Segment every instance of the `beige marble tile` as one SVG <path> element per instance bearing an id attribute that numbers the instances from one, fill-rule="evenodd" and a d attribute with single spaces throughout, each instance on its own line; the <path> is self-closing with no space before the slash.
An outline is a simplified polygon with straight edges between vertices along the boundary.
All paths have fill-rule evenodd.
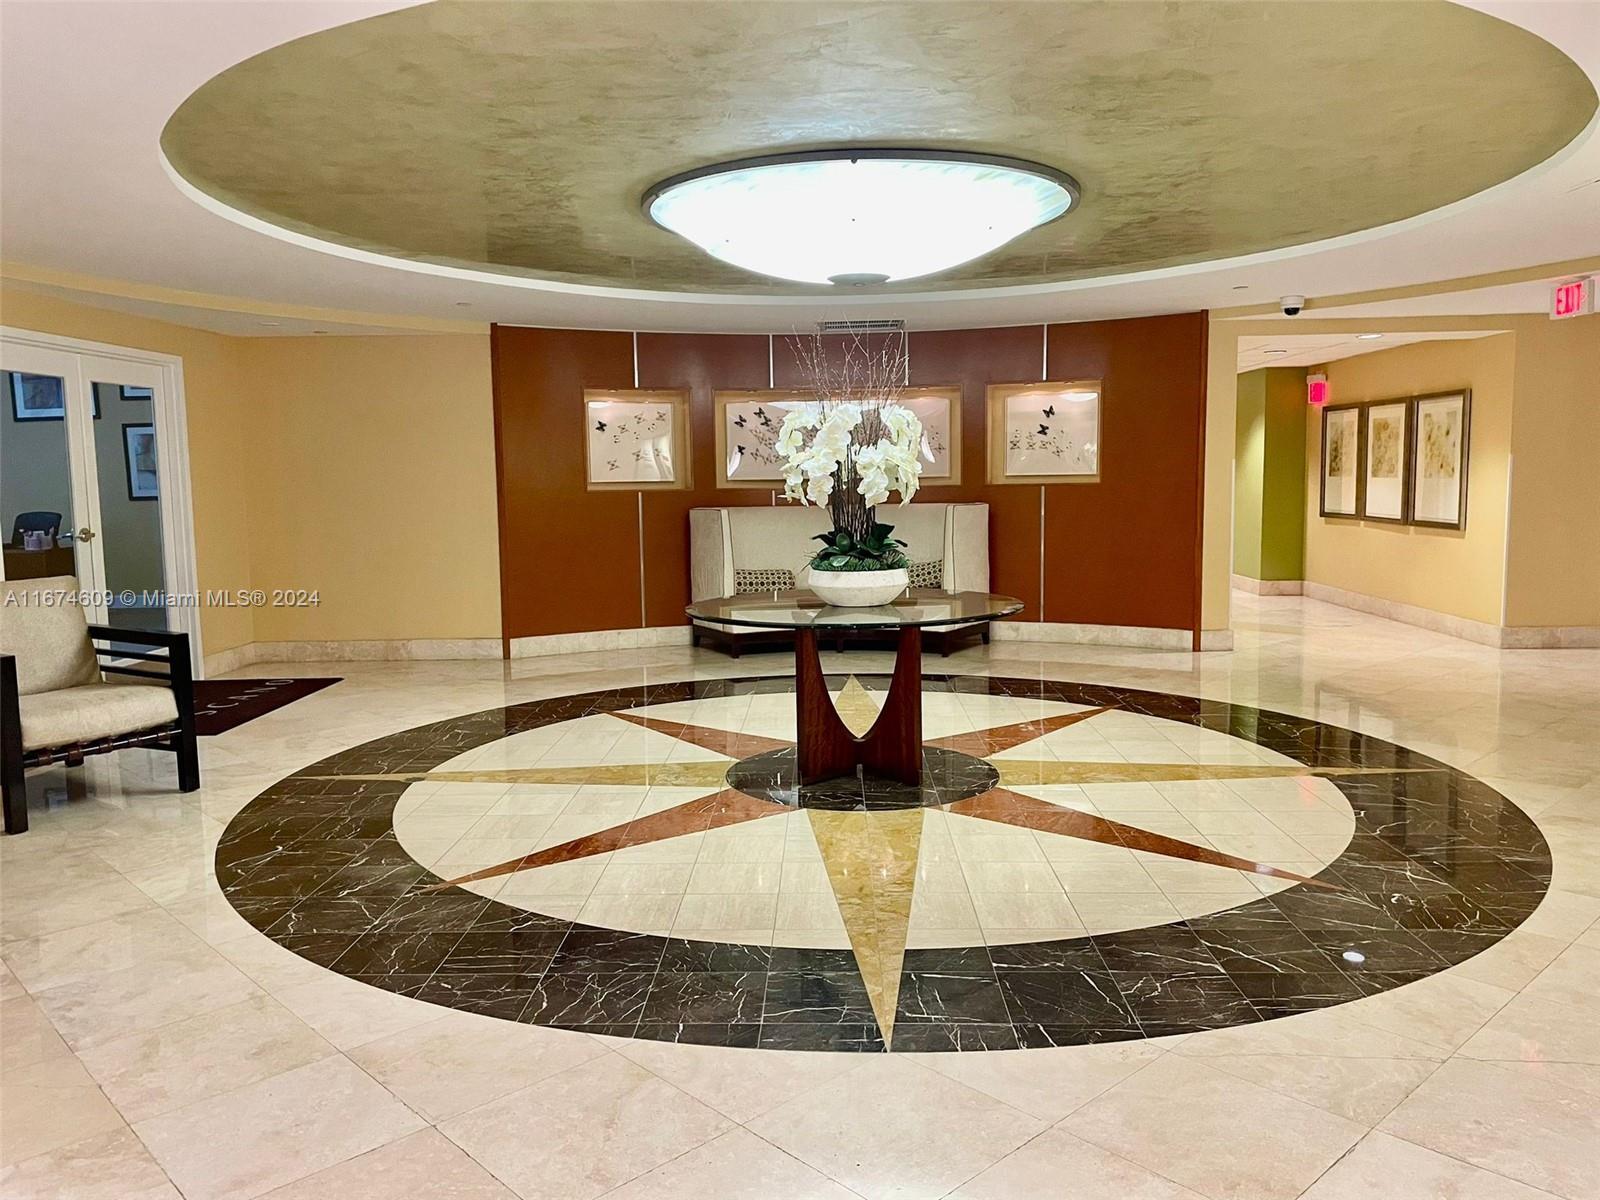
<path id="1" fill-rule="evenodd" d="M 369 984 L 324 972 L 323 978 L 283 989 L 274 994 L 281 1003 L 331 1044 L 341 1049 L 348 1049 L 439 1019 L 442 1011 L 438 1006 L 399 995 Z"/>
<path id="2" fill-rule="evenodd" d="M 135 1122 L 284 1072 L 333 1054 L 335 1049 L 278 1002 L 264 995 L 257 995 L 239 1003 L 80 1050 L 82 1061 L 127 1120 Z"/>
<path id="3" fill-rule="evenodd" d="M 258 985 L 219 955 L 204 947 L 200 952 L 171 959 L 160 958 L 37 992 L 37 1000 L 67 1042 L 77 1050 L 238 1003 L 259 993 Z"/>
<path id="4" fill-rule="evenodd" d="M 1436 1200 L 1547 1200 L 1550 1194 L 1380 1132 L 1372 1132 L 1303 1194 L 1302 1200 L 1374 1200 L 1378 1198 Z"/>
<path id="5" fill-rule="evenodd" d="M 425 1129 L 264 1194 L 263 1200 L 408 1200 L 515 1200 L 515 1194 L 434 1129 Z"/>
<path id="6" fill-rule="evenodd" d="M 1097 1095 L 1151 1063 L 1164 1051 L 1145 1040 L 1076 1047 L 1066 1051 L 1052 1049 L 1011 1051 L 1003 1053 L 943 1053 L 911 1056 L 919 1063 L 1046 1122 L 1056 1122 Z"/>
<path id="7" fill-rule="evenodd" d="M 422 1127 L 423 1121 L 348 1060 L 334 1056 L 139 1123 L 135 1131 L 188 1200 L 245 1200 L 401 1138 Z"/>
<path id="8" fill-rule="evenodd" d="M 689 1095 L 742 1125 L 801 1094 L 826 1086 L 845 1087 L 844 1077 L 867 1065 L 864 1056 L 819 1052 L 752 1053 L 742 1049 L 696 1046 L 637 1039 L 611 1039 L 616 1052 L 647 1069 Z"/>
<path id="9" fill-rule="evenodd" d="M 1360 1138 L 1365 1127 L 1217 1070 L 1195 1059 L 1168 1054 L 1078 1109 L 1061 1124 L 1068 1132 L 1206 1195 L 1271 1200 L 1295 1198 Z"/>
<path id="10" fill-rule="evenodd" d="M 179 1193 L 133 1132 L 124 1126 L 112 1132 L 90 1136 L 0 1170 L 0 1192 L 9 1200 L 182 1200 Z"/>
<path id="11" fill-rule="evenodd" d="M 37 1003 L 24 994 L 0 1002 L 0 1074 L 58 1057 L 70 1055 L 71 1051 Z"/>
<path id="12" fill-rule="evenodd" d="M 684 1154 L 727 1131 L 732 1125 L 726 1118 L 637 1065 L 614 1054 L 606 1054 L 441 1123 L 439 1130 L 527 1200 L 589 1200 Z"/>
<path id="13" fill-rule="evenodd" d="M 851 1076 L 847 1088 L 823 1087 L 797 1097 L 748 1123 L 751 1131 L 864 1197 L 937 1197 L 986 1168 L 1045 1128 L 1044 1123 L 1002 1102 L 910 1061 L 893 1057 Z M 938 1137 L 926 1137 L 930 1114 L 938 1113 Z"/>
<path id="14" fill-rule="evenodd" d="M 1465 1042 L 1514 996 L 1512 991 L 1445 972 L 1420 981 L 1342 1006 L 1343 1013 L 1366 1024 L 1404 1036 L 1453 1049 Z"/>
<path id="15" fill-rule="evenodd" d="M 78 882 L 69 877 L 36 889 L 7 888 L 5 906 L 0 911 L 0 935 L 9 940 L 41 935 L 100 922 L 112 917 L 153 909 L 156 902 L 121 876 L 114 873 L 109 877 L 87 882 Z"/>
<path id="16" fill-rule="evenodd" d="M 7 1072 L 0 1079 L 0 1165 L 9 1165 L 60 1149 L 89 1136 L 126 1128 L 125 1122 L 76 1057 L 58 1056 Z"/>
<path id="17" fill-rule="evenodd" d="M 1068 1193 L 1075 1200 L 1203 1200 L 1202 1195 L 1058 1128 L 1048 1130 L 950 1194 L 951 1200 L 1059 1200 Z"/>
<path id="18" fill-rule="evenodd" d="M 1449 1057 L 1449 1048 L 1394 1033 L 1364 1023 L 1348 1012 L 1348 1006 L 1340 1006 L 1270 1021 L 1191 1035 L 1176 1052 L 1195 1058 L 1249 1054 L 1309 1055 L 1314 1057 L 1381 1058 L 1415 1058 L 1439 1062 Z"/>
<path id="19" fill-rule="evenodd" d="M 1301 1101 L 1370 1128 L 1378 1123 L 1437 1069 L 1438 1063 L 1422 1059 L 1342 1058 L 1295 1055 L 1254 1054 L 1205 1058 L 1206 1065 L 1264 1088 Z"/>
<path id="20" fill-rule="evenodd" d="M 1510 1002 L 1457 1051 L 1461 1057 L 1484 1060 L 1600 1064 L 1600 1028 L 1594 1019 L 1600 1010 L 1600 996 L 1581 1008 L 1551 1002 L 1527 992 Z"/>
<path id="21" fill-rule="evenodd" d="M 202 950 L 202 941 L 168 913 L 152 908 L 47 934 L 25 937 L 0 944 L 0 953 L 9 968 L 28 990 L 37 992 L 119 969 L 146 963 L 158 957 L 174 957 Z"/>
<path id="22" fill-rule="evenodd" d="M 295 987 L 326 980 L 330 974 L 328 970 L 280 946 L 259 932 L 253 932 L 242 937 L 217 944 L 215 951 L 270 993 L 280 993 Z"/>
<path id="23" fill-rule="evenodd" d="M 734 1129 L 606 1194 L 617 1200 L 742 1200 L 856 1200 L 856 1195 L 746 1130 Z"/>
<path id="24" fill-rule="evenodd" d="M 1594 1012 L 1600 1003 L 1600 949 L 1574 945 L 1565 950 L 1522 991 L 1524 995 Z"/>
<path id="25" fill-rule="evenodd" d="M 601 1043 L 578 1032 L 540 1028 L 464 1013 L 450 1013 L 438 1019 L 350 1049 L 350 1058 L 429 1121 L 438 1122 L 608 1053 Z"/>
<path id="26" fill-rule="evenodd" d="M 1587 1200 L 1594 1195 L 1595 1163 L 1600 1161 L 1600 1106 L 1593 1095 L 1547 1079 L 1539 1064 L 1499 1064 L 1456 1059 L 1445 1064 L 1379 1126 L 1384 1132 L 1571 1200 Z"/>

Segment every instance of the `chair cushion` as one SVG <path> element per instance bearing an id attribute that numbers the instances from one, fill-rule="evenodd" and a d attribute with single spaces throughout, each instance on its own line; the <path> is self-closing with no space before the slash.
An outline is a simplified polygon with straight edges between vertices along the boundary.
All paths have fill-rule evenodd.
<path id="1" fill-rule="evenodd" d="M 19 703 L 24 750 L 65 746 L 109 736 L 143 730 L 175 720 L 178 715 L 174 695 L 168 687 L 139 684 L 93 683 L 59 690 L 21 696 Z"/>
<path id="2" fill-rule="evenodd" d="M 941 588 L 943 579 L 943 561 L 942 559 L 926 562 L 910 562 L 908 569 L 909 586 L 916 588 Z"/>
<path id="3" fill-rule="evenodd" d="M 82 607 L 77 603 L 78 581 L 69 575 L 48 578 L 0 582 L 0 653 L 16 656 L 19 692 L 23 697 L 98 682 L 101 678 Z"/>
<path id="4" fill-rule="evenodd" d="M 735 568 L 735 594 L 744 594 L 793 590 L 797 585 L 794 571 L 778 568 Z"/>

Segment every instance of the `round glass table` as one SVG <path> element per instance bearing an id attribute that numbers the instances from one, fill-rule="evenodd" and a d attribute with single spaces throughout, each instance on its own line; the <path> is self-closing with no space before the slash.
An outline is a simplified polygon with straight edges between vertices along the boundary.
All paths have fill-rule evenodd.
<path id="1" fill-rule="evenodd" d="M 921 783 L 922 752 L 921 719 L 921 629 L 1006 617 L 1023 609 L 1020 599 L 985 593 L 911 589 L 889 604 L 867 608 L 831 607 L 807 590 L 738 595 L 696 601 L 685 608 L 692 619 L 729 625 L 794 630 L 798 771 L 801 784 L 812 784 L 862 771 L 912 785 Z M 896 659 L 889 693 L 875 722 L 864 736 L 857 738 L 841 720 L 828 692 L 819 657 L 817 631 L 866 630 L 896 630 Z"/>

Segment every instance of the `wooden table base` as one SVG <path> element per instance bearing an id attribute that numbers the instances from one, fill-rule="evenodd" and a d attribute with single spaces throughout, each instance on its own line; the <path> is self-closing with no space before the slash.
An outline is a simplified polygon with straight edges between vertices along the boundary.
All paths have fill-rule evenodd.
<path id="1" fill-rule="evenodd" d="M 899 628 L 894 672 L 887 698 L 868 734 L 857 739 L 840 718 L 827 688 L 819 657 L 816 630 L 802 627 L 795 632 L 797 736 L 800 783 L 810 784 L 855 773 L 858 765 L 871 774 L 913 785 L 920 784 L 922 748 L 921 683 L 921 629 L 913 626 Z"/>

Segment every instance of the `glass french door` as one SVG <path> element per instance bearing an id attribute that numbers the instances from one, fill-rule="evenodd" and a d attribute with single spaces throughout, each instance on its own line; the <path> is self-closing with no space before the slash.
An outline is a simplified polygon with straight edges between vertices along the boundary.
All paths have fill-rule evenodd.
<path id="1" fill-rule="evenodd" d="M 157 409 L 165 382 L 163 370 L 152 364 L 0 340 L 0 531 L 4 536 L 4 567 L 7 580 L 75 575 L 90 621 L 123 628 L 168 629 L 168 560 L 162 506 L 160 441 L 157 436 Z"/>

